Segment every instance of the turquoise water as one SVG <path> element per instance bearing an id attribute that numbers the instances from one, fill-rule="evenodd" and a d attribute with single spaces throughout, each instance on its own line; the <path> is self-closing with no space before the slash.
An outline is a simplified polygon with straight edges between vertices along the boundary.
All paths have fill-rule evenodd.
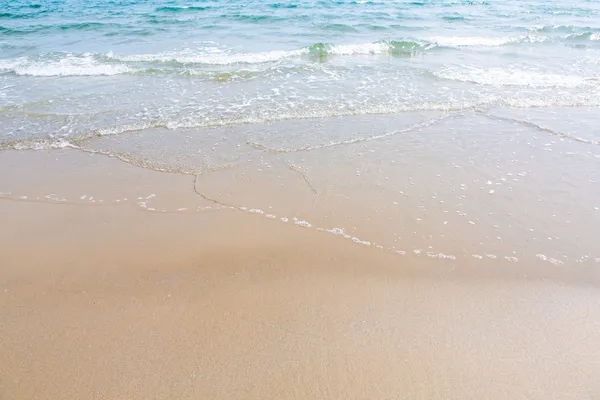
<path id="1" fill-rule="evenodd" d="M 540 107 L 600 107 L 600 1 L 592 1 L 344 1 L 158 1 L 47 1 L 1 0 L 0 5 L 0 143 L 3 148 L 31 148 L 64 146 L 89 135 L 112 134 L 155 127 L 178 128 L 267 122 L 281 120 L 369 114 L 388 114 L 416 110 L 450 111 L 491 107 L 525 108 Z"/>

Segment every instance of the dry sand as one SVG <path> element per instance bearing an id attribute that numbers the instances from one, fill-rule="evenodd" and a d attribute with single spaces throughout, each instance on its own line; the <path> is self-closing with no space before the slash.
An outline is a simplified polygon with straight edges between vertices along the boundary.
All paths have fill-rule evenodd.
<path id="1" fill-rule="evenodd" d="M 499 260 L 437 259 L 397 254 L 370 246 L 363 246 L 337 236 L 256 214 L 217 207 L 192 192 L 192 176 L 174 176 L 127 166 L 115 160 L 64 153 L 58 167 L 51 162 L 57 153 L 3 153 L 2 167 L 13 172 L 2 177 L 4 183 L 17 189 L 0 201 L 0 399 L 486 399 L 595 399 L 600 397 L 600 294 L 596 269 L 581 265 L 515 264 Z M 157 192 L 168 193 L 187 185 L 188 191 L 174 196 L 181 202 L 207 208 L 200 212 L 157 213 L 127 201 L 117 203 L 109 194 L 133 196 Z M 100 190 L 104 195 L 103 202 L 74 202 L 43 198 L 47 186 L 63 190 Z M 19 183 L 28 187 L 28 199 L 15 198 Z M 79 172 L 69 174 L 64 162 Z"/>

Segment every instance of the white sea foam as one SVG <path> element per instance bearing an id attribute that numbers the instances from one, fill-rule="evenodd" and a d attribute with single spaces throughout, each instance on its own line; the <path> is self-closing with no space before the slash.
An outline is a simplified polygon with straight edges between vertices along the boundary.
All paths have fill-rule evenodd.
<path id="1" fill-rule="evenodd" d="M 327 53 L 335 55 L 351 55 L 370 54 L 374 54 L 385 53 L 389 52 L 392 47 L 391 45 L 385 42 L 377 42 L 375 43 L 349 44 L 343 45 L 332 45 L 327 48 Z"/>
<path id="2" fill-rule="evenodd" d="M 13 143 L 0 146 L 0 149 L 25 150 L 40 150 L 53 149 L 74 148 L 78 148 L 78 146 L 74 145 L 68 141 L 62 138 L 58 139 L 47 139 L 42 138 L 38 139 L 34 139 L 30 140 L 18 141 Z"/>
<path id="3" fill-rule="evenodd" d="M 331 229 L 327 229 L 326 231 L 333 234 L 337 236 L 344 236 L 345 234 L 344 230 L 340 228 L 333 228 Z"/>
<path id="4" fill-rule="evenodd" d="M 434 254 L 436 253 L 429 253 L 428 251 L 427 256 L 431 258 L 443 259 L 456 260 L 456 256 L 452 255 L 448 255 L 443 253 Z"/>
<path id="5" fill-rule="evenodd" d="M 299 220 L 296 218 L 294 218 L 294 224 L 305 228 L 310 228 L 313 226 L 308 222 L 303 220 Z"/>
<path id="6" fill-rule="evenodd" d="M 224 51 L 208 51 L 204 49 L 198 52 L 189 49 L 177 52 L 171 52 L 130 55 L 122 55 L 110 52 L 106 56 L 111 59 L 127 62 L 176 62 L 184 64 L 228 65 L 231 64 L 254 64 L 278 61 L 287 58 L 298 56 L 309 53 L 307 48 L 292 50 L 285 50 L 250 53 L 228 53 Z"/>
<path id="7" fill-rule="evenodd" d="M 188 49 L 158 53 L 135 54 L 131 55 L 119 54 L 112 52 L 107 53 L 106 57 L 110 59 L 125 62 L 175 62 L 185 64 L 223 65 L 238 64 L 257 64 L 278 61 L 310 54 L 312 46 L 289 50 L 278 50 L 248 53 L 235 53 L 219 48 L 210 47 L 196 50 Z M 350 44 L 323 44 L 321 48 L 324 53 L 331 55 L 347 56 L 352 55 L 363 55 L 387 53 L 395 48 L 393 42 L 387 41 Z"/>
<path id="8" fill-rule="evenodd" d="M 352 237 L 351 240 L 353 243 L 360 244 L 366 246 L 371 246 L 371 242 L 367 241 L 364 241 L 356 237 Z"/>
<path id="9" fill-rule="evenodd" d="M 453 47 L 474 46 L 483 46 L 492 47 L 501 46 L 510 43 L 515 43 L 524 39 L 525 37 L 514 36 L 492 37 L 466 36 L 436 36 L 428 38 L 428 40 L 441 46 Z"/>
<path id="10" fill-rule="evenodd" d="M 500 86 L 553 87 L 565 87 L 572 88 L 592 83 L 591 79 L 575 75 L 564 75 L 548 73 L 512 68 L 485 68 L 470 66 L 454 66 L 441 69 L 432 73 L 439 78 L 465 82 L 470 82 L 487 85 Z"/>
<path id="11" fill-rule="evenodd" d="M 88 54 L 81 56 L 75 56 L 70 54 L 58 60 L 34 60 L 24 57 L 0 61 L 0 72 L 12 72 L 17 75 L 47 77 L 56 76 L 87 76 L 110 75 L 117 75 L 132 71 L 128 66 L 120 64 L 109 64 L 103 63 L 95 59 L 92 55 Z"/>
<path id="12" fill-rule="evenodd" d="M 140 121 L 142 122 L 133 123 L 101 128 L 95 131 L 98 136 L 102 136 L 115 135 L 127 132 L 143 130 L 148 128 L 159 127 L 167 124 L 160 121 Z"/>

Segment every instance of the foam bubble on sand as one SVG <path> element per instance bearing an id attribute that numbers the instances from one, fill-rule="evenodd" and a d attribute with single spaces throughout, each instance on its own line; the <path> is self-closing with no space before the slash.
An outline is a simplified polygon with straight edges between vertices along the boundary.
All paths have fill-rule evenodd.
<path id="1" fill-rule="evenodd" d="M 351 240 L 352 242 L 366 246 L 371 246 L 371 242 L 367 241 L 364 241 L 356 237 L 352 237 Z"/>
<path id="2" fill-rule="evenodd" d="M 333 234 L 337 236 L 347 236 L 344 231 L 343 229 L 339 228 L 333 228 L 331 229 L 327 229 L 326 231 Z"/>
<path id="3" fill-rule="evenodd" d="M 50 200 L 60 202 L 66 202 L 67 200 L 67 199 L 63 197 L 59 197 L 54 194 L 50 194 L 45 196 L 44 197 L 44 198 Z"/>
<path id="4" fill-rule="evenodd" d="M 300 220 L 296 218 L 293 219 L 295 225 L 297 225 L 306 228 L 311 228 L 312 226 L 309 222 L 302 220 Z"/>
<path id="5" fill-rule="evenodd" d="M 443 253 L 434 254 L 436 253 L 427 253 L 427 256 L 431 258 L 443 259 L 456 260 L 456 256 L 452 255 L 448 255 Z"/>

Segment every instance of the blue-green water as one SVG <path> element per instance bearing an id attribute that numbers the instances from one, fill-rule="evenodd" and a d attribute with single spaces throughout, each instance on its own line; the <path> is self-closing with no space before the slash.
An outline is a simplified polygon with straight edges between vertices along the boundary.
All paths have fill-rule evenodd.
<path id="1" fill-rule="evenodd" d="M 496 106 L 518 108 L 543 107 L 600 107 L 600 2 L 566 0 L 555 2 L 536 0 L 509 2 L 505 0 L 473 1 L 361 1 L 304 0 L 279 2 L 250 0 L 206 1 L 123 1 L 77 0 L 49 1 L 0 0 L 0 140 L 5 147 L 43 146 L 39 138 L 57 138 L 62 143 L 81 136 L 155 127 L 170 128 L 249 123 L 287 119 L 369 114 L 389 114 L 413 110 L 456 110 Z"/>

